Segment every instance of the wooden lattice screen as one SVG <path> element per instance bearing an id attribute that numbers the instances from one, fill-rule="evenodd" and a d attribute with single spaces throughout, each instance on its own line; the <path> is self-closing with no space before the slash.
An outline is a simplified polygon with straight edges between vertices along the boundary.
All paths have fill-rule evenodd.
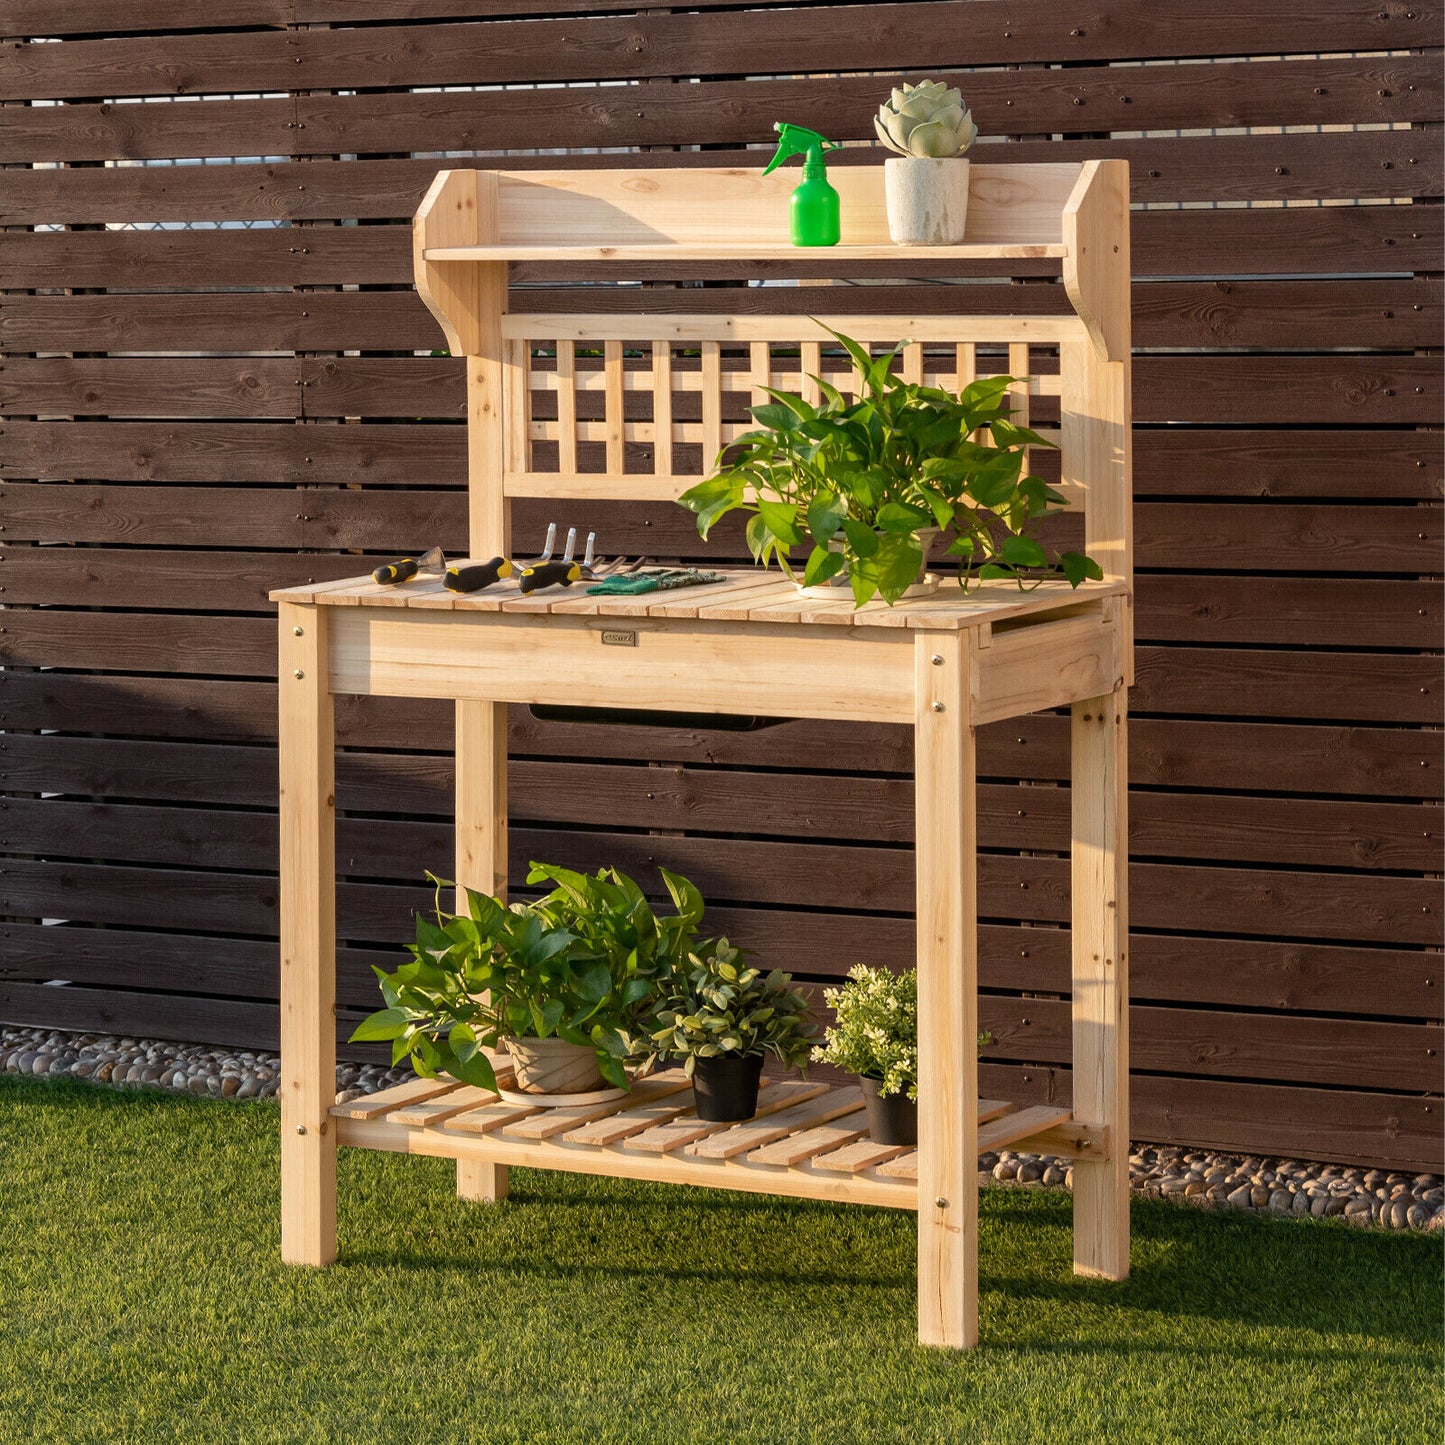
<path id="1" fill-rule="evenodd" d="M 1190 0 L 1124 0 L 1100 8 L 1041 0 L 767 7 L 527 0 L 489 8 L 447 0 L 230 0 L 220 5 L 9 0 L 0 19 L 0 540 L 1 1020 L 256 1044 L 276 1038 L 274 638 L 267 588 L 367 571 L 378 553 L 465 542 L 464 378 L 411 285 L 409 217 L 440 167 L 587 165 L 762 165 L 773 119 L 802 120 L 843 141 L 871 139 L 871 111 L 901 77 L 960 82 L 985 136 L 977 160 L 1129 159 L 1133 199 L 1138 685 L 1133 697 L 1134 1122 L 1141 1138 L 1440 1168 L 1441 99 L 1438 9 L 1404 0 L 1289 0 L 1240 17 Z M 688 872 L 718 902 L 713 923 L 817 981 L 861 958 L 901 962 L 911 955 L 911 760 L 901 732 L 839 725 L 644 726 L 515 713 L 511 723 L 514 868 L 529 855 Z M 771 264 L 717 267 L 718 288 L 671 287 L 665 274 L 579 297 L 542 264 L 515 268 L 518 343 L 532 340 L 531 490 L 579 456 L 638 478 L 664 470 L 655 405 L 674 409 L 672 465 L 686 472 L 735 424 L 763 371 L 763 336 L 654 351 L 621 338 L 592 358 L 543 317 L 748 310 L 747 279 L 788 274 Z M 1068 1097 L 1065 719 L 1042 716 L 981 734 L 986 1088 L 1021 1100 Z M 365 702 L 340 710 L 341 1001 L 348 1019 L 372 1000 L 370 962 L 405 933 L 421 867 L 449 859 L 450 717 L 445 707 Z M 553 519 L 598 531 L 603 551 L 737 557 L 737 531 L 700 550 L 690 518 L 660 501 L 562 503 L 540 494 L 517 499 L 519 552 Z M 861 265 L 849 310 L 926 319 L 946 283 L 966 290 L 958 310 L 1048 316 L 1066 309 L 1057 284 L 1023 259 L 1005 279 L 920 264 L 908 284 L 884 287 Z M 1029 372 L 1036 423 L 1056 420 L 1056 360 L 1041 346 L 1030 355 L 907 356 L 912 370 Z M 817 293 L 806 287 L 765 298 L 796 311 L 789 340 L 807 344 Z M 791 381 L 780 342 L 768 374 Z"/>

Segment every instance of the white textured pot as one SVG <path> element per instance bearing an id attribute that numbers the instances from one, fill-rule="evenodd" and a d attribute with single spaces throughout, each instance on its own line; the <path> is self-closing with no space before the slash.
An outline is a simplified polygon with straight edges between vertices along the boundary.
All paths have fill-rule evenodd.
<path id="1" fill-rule="evenodd" d="M 885 191 L 891 240 L 897 245 L 918 246 L 951 245 L 963 242 L 968 204 L 970 162 L 963 158 L 891 157 L 885 163 Z"/>
<path id="2" fill-rule="evenodd" d="M 919 529 L 918 535 L 923 549 L 923 558 L 917 581 L 904 591 L 900 600 L 909 600 L 931 595 L 938 590 L 941 580 L 938 575 L 927 571 L 928 552 L 941 533 L 937 528 Z M 839 589 L 850 590 L 849 565 L 845 562 L 843 568 L 825 583 L 807 587 L 803 586 L 800 578 L 793 579 L 796 589 L 805 597 L 827 600 L 840 596 Z M 843 551 L 843 540 L 835 538 L 828 543 L 830 551 Z"/>
<path id="3" fill-rule="evenodd" d="M 517 1091 L 530 1094 L 567 1094 L 599 1089 L 602 1084 L 595 1049 L 589 1045 L 577 1045 L 555 1037 L 544 1039 L 528 1037 L 508 1039 L 507 1046 L 514 1065 Z"/>

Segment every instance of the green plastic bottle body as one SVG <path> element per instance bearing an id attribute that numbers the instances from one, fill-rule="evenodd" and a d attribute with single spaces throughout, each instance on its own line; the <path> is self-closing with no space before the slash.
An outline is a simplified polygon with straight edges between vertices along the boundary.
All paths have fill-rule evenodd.
<path id="1" fill-rule="evenodd" d="M 792 244 L 799 246 L 830 246 L 838 243 L 840 236 L 840 203 L 838 193 L 828 182 L 821 156 L 815 161 L 810 156 L 803 168 L 803 181 L 792 193 L 790 208 L 790 228 Z"/>

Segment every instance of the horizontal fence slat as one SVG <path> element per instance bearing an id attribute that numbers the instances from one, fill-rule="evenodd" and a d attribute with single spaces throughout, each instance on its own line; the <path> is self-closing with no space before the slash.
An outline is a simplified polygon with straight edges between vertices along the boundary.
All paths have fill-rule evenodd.
<path id="1" fill-rule="evenodd" d="M 8 297 L 0 317 L 0 344 L 12 351 L 91 351 L 431 350 L 441 339 L 437 324 L 413 291 L 378 292 L 199 293 Z M 1300 348 L 1425 347 L 1438 339 L 1442 323 L 1441 288 L 1437 277 L 1372 281 L 1140 282 L 1132 289 L 1136 347 L 1190 346 Z M 849 311 L 925 315 L 945 300 L 963 310 L 1032 315 L 1063 314 L 1068 305 L 1061 286 L 999 287 L 955 285 L 941 298 L 938 285 L 850 287 Z M 776 311 L 809 313 L 819 305 L 816 294 L 806 289 L 774 288 L 633 291 L 620 288 L 606 298 L 608 310 L 722 312 Z M 540 311 L 561 311 L 575 304 L 575 292 L 560 288 L 543 292 L 517 291 L 513 297 Z"/>
<path id="2" fill-rule="evenodd" d="M 644 146 L 756 142 L 758 112 L 807 113 L 818 130 L 849 140 L 868 139 L 879 96 L 908 79 L 906 73 L 800 79 L 707 80 L 681 91 L 669 80 L 644 79 L 628 86 L 572 85 L 545 89 L 382 93 L 251 100 L 206 100 L 185 106 L 86 104 L 18 110 L 0 137 L 0 163 L 187 158 L 241 152 L 274 157 L 457 150 L 503 155 L 535 147 Z M 1079 128 L 1083 120 L 1096 132 L 1347 123 L 1405 124 L 1433 120 L 1440 110 L 1440 72 L 1431 57 L 1409 55 L 1228 62 L 1180 67 L 1106 65 L 1034 70 L 1025 89 L 1013 71 L 931 68 L 937 79 L 963 87 L 974 119 L 984 135 L 1046 136 Z"/>
<path id="3" fill-rule="evenodd" d="M 9 232 L 0 237 L 7 277 L 15 287 L 137 287 L 152 290 L 160 276 L 171 286 L 281 286 L 330 284 L 411 285 L 410 229 L 399 206 L 395 224 L 309 229 L 303 237 L 292 229 Z M 1132 217 L 1131 254 L 1136 277 L 1187 276 L 1245 277 L 1286 273 L 1348 276 L 1437 270 L 1445 229 L 1445 210 L 1426 205 L 1294 207 L 1289 209 L 1137 210 Z M 697 268 L 611 265 L 568 270 L 528 264 L 512 267 L 513 280 L 533 284 L 551 279 L 688 278 Z M 741 278 L 815 274 L 828 268 L 801 261 L 793 267 L 781 262 L 716 263 L 715 275 Z M 911 262 L 918 275 L 956 276 L 956 263 L 941 266 L 920 258 Z M 887 276 L 885 264 L 859 265 L 859 276 Z M 684 300 L 696 304 L 695 289 Z"/>
<path id="4" fill-rule="evenodd" d="M 1430 946 L 1438 941 L 1438 886 L 1429 880 L 1385 874 L 1319 873 L 1148 862 L 1132 867 L 1132 914 L 1141 930 L 1207 931 L 1268 939 L 1291 938 L 1343 943 Z M 566 833 L 540 828 L 518 828 L 511 838 L 512 874 L 520 876 L 532 857 L 584 868 L 611 864 L 636 877 L 652 879 L 659 863 L 689 876 L 718 905 L 789 905 L 803 882 L 814 907 L 909 913 L 913 891 L 912 855 L 904 849 L 687 838 L 650 838 L 618 833 Z M 167 912 L 181 930 L 214 927 L 224 918 L 229 932 L 263 935 L 274 931 L 275 878 L 25 861 L 13 858 L 0 882 L 1 912 L 19 918 L 63 917 L 92 922 L 155 926 L 155 880 L 164 876 Z M 983 855 L 980 859 L 980 912 L 992 920 L 1067 921 L 1067 860 Z M 390 885 L 347 885 L 354 899 L 342 937 L 400 940 L 412 905 L 426 907 L 425 897 L 406 903 Z M 449 867 L 446 849 L 429 866 L 440 874 Z"/>
<path id="5" fill-rule="evenodd" d="M 66 412 L 92 416 L 187 417 L 394 417 L 405 420 L 464 416 L 465 390 L 461 360 L 425 357 L 229 358 L 12 358 L 0 373 L 0 413 Z M 1337 355 L 1319 356 L 1141 356 L 1135 361 L 1134 399 L 1136 422 L 1210 422 L 1226 415 L 1236 422 L 1368 425 L 1429 424 L 1437 419 L 1445 402 L 1437 360 L 1427 356 Z"/>
<path id="6" fill-rule="evenodd" d="M 1358 1013 L 1441 1021 L 1438 956 L 1405 950 L 1138 933 L 1131 934 L 1131 987 L 1135 999 L 1315 1013 Z M 275 996 L 275 942 L 199 935 L 11 922 L 0 924 L 0 944 L 18 977 L 53 977 L 63 959 L 63 975 L 74 982 L 266 998 Z M 858 957 L 900 968 L 910 964 L 914 955 L 913 920 L 869 915 L 829 915 L 770 909 L 721 909 L 708 912 L 710 926 L 752 941 L 773 962 L 805 959 L 811 976 L 839 977 Z M 980 984 L 984 989 L 1068 993 L 1070 977 L 1069 936 L 1066 929 L 985 923 L 980 930 Z M 395 945 L 389 948 L 343 947 L 338 952 L 338 998 L 346 1005 L 370 1009 L 377 994 L 372 965 L 397 962 Z M 819 949 L 818 939 L 846 935 L 850 950 Z"/>
<path id="7" fill-rule="evenodd" d="M 0 372 L 0 413 L 178 417 L 272 417 L 290 419 L 301 416 L 301 381 L 297 362 L 290 359 L 169 358 L 37 359 L 10 357 Z"/>
<path id="8" fill-rule="evenodd" d="M 1166 53 L 1172 56 L 1324 49 L 1328 21 L 1278 27 L 1294 44 L 1267 45 L 1256 22 L 1210 27 L 1178 6 L 1179 23 L 1166 26 L 1157 8 L 1141 7 L 1132 27 L 1115 14 L 1102 23 L 1096 9 L 1069 22 L 1064 5 L 1026 25 L 1015 7 L 954 2 L 931 4 L 878 4 L 866 8 L 814 6 L 708 14 L 658 14 L 472 23 L 218 35 L 176 35 L 161 48 L 146 39 L 77 40 L 60 46 L 21 46 L 0 64 L 0 99 L 77 98 L 114 94 L 147 95 L 288 88 L 322 89 L 351 86 L 362 73 L 374 87 L 498 83 L 515 79 L 521 62 L 533 82 L 735 74 L 739 51 L 754 53 L 778 73 L 849 71 L 866 55 L 871 70 L 917 65 L 924 14 L 931 68 L 1041 60 L 1125 59 Z M 1434 46 L 1439 36 L 1421 24 L 1418 6 L 1407 12 L 1376 11 L 1390 23 L 1373 25 L 1358 11 L 1343 20 L 1339 33 L 1373 39 L 1331 47 L 1345 50 Z"/>
<path id="9" fill-rule="evenodd" d="M 1136 564 L 1142 568 L 1167 568 L 1183 573 L 1199 570 L 1318 572 L 1334 574 L 1427 574 L 1438 570 L 1445 533 L 1445 507 L 1312 505 L 1279 502 L 1234 503 L 1213 501 L 1206 503 L 1136 503 Z"/>
<path id="10" fill-rule="evenodd" d="M 883 844 L 913 841 L 912 781 L 840 777 L 820 800 L 819 776 L 512 760 L 508 769 L 510 813 L 515 824 L 572 822 L 579 798 L 589 799 L 597 821 L 614 828 L 764 835 L 808 840 L 870 837 Z M 1442 818 L 1440 806 L 1163 793 L 1134 789 L 1130 803 L 1130 857 L 1430 872 L 1441 854 Z M 230 773 L 226 788 L 202 792 L 207 775 L 188 783 L 187 800 L 222 805 L 211 811 L 16 798 L 0 826 L 0 848 L 54 858 L 92 858 L 269 870 L 277 865 L 274 820 L 254 819 L 255 827 L 238 834 L 228 822 L 225 806 L 271 807 L 276 785 L 274 759 L 269 753 L 245 758 L 247 786 Z M 347 752 L 338 772 L 337 806 L 363 813 L 405 808 L 410 794 L 413 814 L 449 816 L 451 775 L 446 763 L 426 758 L 401 767 L 386 756 Z M 1069 794 L 1066 788 L 982 784 L 977 795 L 981 847 L 1068 852 Z M 341 851 L 376 876 L 410 876 L 413 849 L 445 850 L 445 824 L 408 824 L 348 819 Z M 133 788 L 76 788 L 58 771 L 46 778 L 54 794 L 133 792 Z M 166 800 L 169 794 L 151 785 L 140 796 Z"/>
<path id="11" fill-rule="evenodd" d="M 1441 657 L 1314 651 L 1307 653 L 1209 648 L 1176 649 L 1146 645 L 1136 651 L 1136 683 L 1131 702 L 1139 711 L 1184 712 L 1207 716 L 1247 714 L 1259 718 L 1313 718 L 1325 713 L 1337 720 L 1439 724 L 1441 692 Z"/>
<path id="12" fill-rule="evenodd" d="M 461 426 L 444 422 L 338 425 L 320 436 L 311 428 L 243 422 L 157 421 L 93 422 L 7 420 L 1 424 L 0 475 L 135 482 L 330 484 L 362 481 L 370 485 L 465 485 L 465 434 Z M 1135 428 L 1135 496 L 1260 497 L 1362 501 L 1368 499 L 1439 500 L 1445 475 L 1445 440 L 1440 432 L 1350 429 L 1290 430 L 1287 439 L 1269 431 Z"/>
<path id="13" fill-rule="evenodd" d="M 275 688 L 266 682 L 17 672 L 0 670 L 0 727 L 115 733 L 117 738 L 10 739 L 8 768 L 118 766 L 130 756 L 141 777 L 163 773 L 182 777 L 227 753 L 220 747 L 166 751 L 166 740 L 274 741 Z M 1418 729 L 1142 718 L 1131 722 L 1131 775 L 1136 785 L 1440 800 L 1439 733 Z M 786 721 L 746 730 L 724 730 L 692 717 L 649 726 L 636 719 L 602 722 L 544 720 L 513 707 L 509 743 L 512 755 L 768 767 L 813 768 L 821 755 L 834 767 L 878 774 L 910 772 L 913 746 L 907 730 L 887 726 Z M 342 747 L 451 749 L 452 711 L 442 702 L 342 697 L 337 704 L 338 736 Z M 1052 781 L 1068 778 L 1068 722 L 1064 717 L 1032 716 L 979 729 L 981 776 Z M 42 770 L 20 791 L 48 791 Z M 75 791 L 108 791 L 104 786 L 76 785 Z"/>
<path id="14" fill-rule="evenodd" d="M 250 165 L 12 170 L 7 175 L 6 218 L 11 224 L 230 221 L 398 220 L 413 214 L 438 167 L 436 160 L 365 159 L 353 161 L 265 161 Z M 1418 131 L 1377 130 L 1345 133 L 1073 141 L 1023 141 L 1008 145 L 1009 162 L 1081 163 L 1088 159 L 1117 158 L 1130 162 L 1132 201 L 1232 201 L 1438 197 L 1442 192 L 1442 165 L 1434 148 L 1420 143 Z M 761 149 L 651 155 L 666 164 L 756 167 L 763 158 Z M 555 167 L 556 157 L 512 157 L 505 168 L 521 171 Z M 615 156 L 572 157 L 579 166 L 615 163 Z"/>
<path id="15" fill-rule="evenodd" d="M 448 424 L 336 425 L 320 435 L 318 429 L 256 422 L 152 421 L 89 422 L 5 420 L 0 425 L 5 444 L 0 456 L 0 476 L 129 482 L 184 483 L 190 488 L 212 483 L 290 485 L 350 484 L 362 481 L 371 486 L 417 484 L 466 486 L 465 428 Z M 247 537 L 247 546 L 265 545 L 258 537 Z"/>

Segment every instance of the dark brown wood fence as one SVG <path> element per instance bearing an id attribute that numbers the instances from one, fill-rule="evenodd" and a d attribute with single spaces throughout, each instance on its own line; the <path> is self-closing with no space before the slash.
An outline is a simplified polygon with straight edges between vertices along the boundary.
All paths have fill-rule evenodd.
<path id="1" fill-rule="evenodd" d="M 441 165 L 762 164 L 773 119 L 802 120 L 841 140 L 871 139 L 871 110 L 898 79 L 949 75 L 1011 160 L 1126 156 L 1134 193 L 1139 681 L 1133 704 L 1134 1122 L 1139 1138 L 1439 1168 L 1441 1159 L 1441 11 L 1432 0 L 1285 0 L 1265 8 L 1166 0 L 983 0 L 842 7 L 627 3 L 435 0 L 8 0 L 0 17 L 0 602 L 0 1019 L 250 1044 L 276 1039 L 273 625 L 267 587 L 369 570 L 360 554 L 463 541 L 463 376 L 410 287 L 409 215 Z M 513 715 L 514 856 L 680 868 L 717 900 L 715 923 L 814 979 L 866 958 L 902 963 L 911 953 L 911 755 L 901 730 L 793 723 L 737 729 L 542 718 Z M 981 738 L 986 1088 L 1034 1098 L 1068 1097 L 1066 719 L 1042 715 Z M 351 1018 L 374 994 L 368 963 L 406 933 L 422 867 L 449 868 L 449 717 L 444 707 L 357 700 L 340 708 L 341 999 Z M 574 509 L 611 549 L 697 555 L 689 518 L 671 508 Z M 740 270 L 726 295 L 655 285 L 616 304 L 736 308 Z M 905 311 L 938 307 L 936 275 L 856 304 Z M 1006 298 L 1019 311 L 1059 308 L 1058 284 L 1022 275 Z M 564 309 L 554 276 L 528 269 L 539 309 Z"/>

